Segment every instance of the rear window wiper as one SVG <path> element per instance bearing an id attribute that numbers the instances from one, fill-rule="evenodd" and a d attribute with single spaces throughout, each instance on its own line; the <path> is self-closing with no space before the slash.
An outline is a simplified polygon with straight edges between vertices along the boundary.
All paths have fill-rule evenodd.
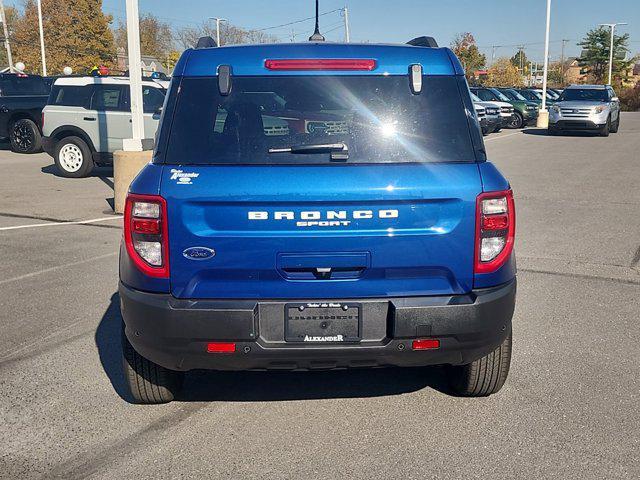
<path id="1" fill-rule="evenodd" d="M 348 159 L 348 148 L 346 144 L 342 143 L 333 143 L 331 144 L 314 144 L 294 145 L 289 147 L 275 148 L 270 148 L 268 151 L 269 154 L 278 153 L 305 154 L 315 154 L 330 153 L 330 159 L 336 161 L 343 161 Z"/>

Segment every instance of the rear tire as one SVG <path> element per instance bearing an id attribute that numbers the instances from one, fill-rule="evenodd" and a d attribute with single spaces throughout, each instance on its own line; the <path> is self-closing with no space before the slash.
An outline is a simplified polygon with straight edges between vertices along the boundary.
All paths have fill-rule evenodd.
<path id="1" fill-rule="evenodd" d="M 11 124 L 9 130 L 9 137 L 12 151 L 18 153 L 29 154 L 38 152 L 42 150 L 42 136 L 38 127 L 31 119 L 19 119 Z"/>
<path id="2" fill-rule="evenodd" d="M 90 148 L 82 138 L 74 136 L 68 136 L 58 141 L 55 148 L 54 156 L 54 160 L 60 174 L 65 177 L 72 178 L 80 178 L 88 176 L 93 169 L 94 165 Z"/>
<path id="3" fill-rule="evenodd" d="M 509 122 L 509 128 L 514 129 L 518 129 L 522 128 L 524 124 L 524 120 L 522 115 L 518 112 L 514 112 Z"/>
<path id="4" fill-rule="evenodd" d="M 123 324 L 122 335 L 123 368 L 126 380 L 135 403 L 144 404 L 158 404 L 171 402 L 175 397 L 182 387 L 184 376 L 183 372 L 173 371 L 156 364 L 136 352 L 126 337 Z"/>
<path id="5" fill-rule="evenodd" d="M 512 347 L 512 333 L 510 330 L 508 335 L 499 347 L 487 355 L 467 365 L 453 366 L 449 366 L 448 375 L 451 387 L 456 394 L 469 397 L 478 397 L 487 396 L 498 392 L 504 384 L 509 372 L 511 359 Z"/>

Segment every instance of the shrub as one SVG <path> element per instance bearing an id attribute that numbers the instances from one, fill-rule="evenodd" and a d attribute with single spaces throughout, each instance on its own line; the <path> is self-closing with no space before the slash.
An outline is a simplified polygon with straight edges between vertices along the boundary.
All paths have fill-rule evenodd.
<path id="1" fill-rule="evenodd" d="M 634 87 L 630 87 L 620 91 L 619 96 L 620 101 L 622 110 L 627 111 L 636 111 L 640 110 L 640 82 Z"/>

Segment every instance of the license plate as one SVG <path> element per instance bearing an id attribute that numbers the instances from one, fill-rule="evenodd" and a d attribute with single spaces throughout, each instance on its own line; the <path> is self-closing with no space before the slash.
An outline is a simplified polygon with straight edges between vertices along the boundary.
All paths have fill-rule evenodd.
<path id="1" fill-rule="evenodd" d="M 313 303 L 293 303 L 285 305 L 285 341 L 290 342 L 315 343 L 333 343 L 356 342 L 360 340 L 361 318 L 361 307 L 359 303 L 315 302 Z"/>

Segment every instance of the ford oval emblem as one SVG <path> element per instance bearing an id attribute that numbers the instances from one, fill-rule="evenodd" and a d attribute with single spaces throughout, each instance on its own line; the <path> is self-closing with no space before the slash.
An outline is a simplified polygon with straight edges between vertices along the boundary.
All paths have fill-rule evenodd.
<path id="1" fill-rule="evenodd" d="M 215 256 L 216 252 L 213 249 L 205 247 L 189 247 L 183 251 L 183 257 L 193 260 L 206 260 Z"/>

